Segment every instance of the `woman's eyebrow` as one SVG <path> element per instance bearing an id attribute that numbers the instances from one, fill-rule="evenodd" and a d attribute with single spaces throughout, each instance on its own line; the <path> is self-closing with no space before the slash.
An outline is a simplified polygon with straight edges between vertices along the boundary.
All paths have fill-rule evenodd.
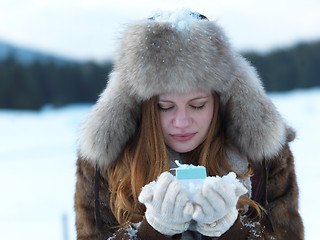
<path id="1" fill-rule="evenodd" d="M 209 98 L 209 96 L 199 96 L 201 97 L 196 97 L 192 99 L 188 100 L 190 101 L 199 100 L 205 99 L 205 100 Z"/>
<path id="2" fill-rule="evenodd" d="M 187 101 L 202 100 L 206 100 L 210 97 L 208 96 L 199 96 L 192 98 Z M 173 103 L 174 101 L 175 100 L 163 99 L 159 99 L 158 102 L 164 102 Z"/>
<path id="3" fill-rule="evenodd" d="M 173 101 L 164 99 L 162 101 L 160 98 L 158 102 L 164 102 L 173 103 Z"/>

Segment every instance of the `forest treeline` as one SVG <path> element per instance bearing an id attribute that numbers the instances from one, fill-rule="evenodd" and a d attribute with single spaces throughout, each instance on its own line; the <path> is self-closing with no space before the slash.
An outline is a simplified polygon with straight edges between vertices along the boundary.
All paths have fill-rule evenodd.
<path id="1" fill-rule="evenodd" d="M 26 64 L 21 63 L 11 55 L 0 62 L 0 108 L 21 109 L 40 109 L 43 105 L 48 104 L 58 107 L 71 103 L 82 102 L 94 102 L 105 87 L 108 79 L 108 75 L 112 68 L 112 62 L 108 62 L 101 64 L 93 62 L 86 62 L 82 63 L 76 62 L 72 62 L 58 63 L 54 61 L 40 61 L 36 60 L 32 63 Z"/>
<path id="2" fill-rule="evenodd" d="M 256 68 L 264 84 L 265 89 L 270 92 L 286 91 L 298 88 L 308 88 L 318 86 L 320 86 L 320 41 L 311 43 L 301 43 L 291 48 L 285 49 L 280 49 L 264 55 L 254 53 L 247 53 L 243 55 L 256 67 Z"/>
<path id="3" fill-rule="evenodd" d="M 107 78 L 112 68 L 112 62 L 101 63 L 91 62 L 72 62 L 58 63 L 54 61 L 42 61 L 36 60 L 32 63 L 26 64 L 19 62 L 13 55 L 9 55 L 8 57 L 0 61 L 0 108 L 23 109 L 39 109 L 46 104 L 51 104 L 58 107 L 71 103 L 82 102 L 95 102 L 100 94 L 107 83 Z M 307 88 L 316 86 L 320 86 L 320 41 L 312 43 L 303 43 L 291 48 L 274 51 L 267 54 L 260 54 L 252 52 L 243 54 L 257 69 L 267 91 L 285 91 L 297 88 Z"/>

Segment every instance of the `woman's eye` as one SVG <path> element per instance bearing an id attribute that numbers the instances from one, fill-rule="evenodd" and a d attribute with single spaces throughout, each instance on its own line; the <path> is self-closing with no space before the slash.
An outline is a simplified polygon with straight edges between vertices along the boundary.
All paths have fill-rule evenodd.
<path id="1" fill-rule="evenodd" d="M 204 108 L 205 106 L 205 104 L 201 105 L 190 105 L 190 107 L 196 110 L 200 110 Z"/>
<path id="2" fill-rule="evenodd" d="M 167 111 L 171 110 L 174 106 L 162 106 L 158 105 L 158 109 L 161 111 Z"/>

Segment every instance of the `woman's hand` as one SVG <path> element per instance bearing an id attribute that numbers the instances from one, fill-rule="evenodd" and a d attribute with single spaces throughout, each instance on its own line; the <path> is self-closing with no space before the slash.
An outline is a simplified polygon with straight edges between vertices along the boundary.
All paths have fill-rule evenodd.
<path id="1" fill-rule="evenodd" d="M 218 237 L 230 228 L 233 224 L 237 218 L 238 214 L 236 207 L 237 202 L 240 196 L 246 193 L 247 189 L 238 181 L 231 183 L 219 177 L 210 177 L 205 180 L 201 190 L 197 192 L 193 199 L 194 205 L 194 212 L 192 217 L 197 223 L 197 230 L 204 235 L 209 236 L 214 236 Z"/>
<path id="2" fill-rule="evenodd" d="M 181 189 L 181 184 L 173 175 L 167 172 L 163 172 L 159 177 L 156 182 L 152 182 L 144 187 L 143 188 L 139 196 L 139 201 L 147 206 L 145 216 L 149 224 L 160 233 L 167 235 L 173 235 L 181 233 L 188 229 L 194 210 L 192 203 L 188 200 L 188 195 L 185 191 Z"/>

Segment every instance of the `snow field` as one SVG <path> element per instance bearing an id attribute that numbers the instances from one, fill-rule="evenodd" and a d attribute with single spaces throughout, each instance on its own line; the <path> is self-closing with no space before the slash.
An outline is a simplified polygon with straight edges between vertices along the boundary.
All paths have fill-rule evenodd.
<path id="1" fill-rule="evenodd" d="M 75 182 L 77 138 L 80 124 L 90 109 L 90 105 L 80 105 L 76 104 L 59 109 L 54 109 L 47 107 L 40 111 L 26 111 L 0 110 L 0 188 L 2 193 L 0 199 L 0 239 L 9 240 L 44 240 L 67 240 L 76 238 L 74 223 L 73 198 L 75 187 Z M 273 93 L 269 95 L 284 118 L 297 132 L 297 138 L 291 145 L 296 161 L 296 170 L 298 182 L 300 189 L 300 211 L 305 225 L 306 239 L 313 240 L 318 239 L 318 218 L 320 211 L 316 201 L 320 196 L 319 186 L 320 156 L 320 88 L 305 90 L 297 90 L 286 93 Z M 68 238 L 63 232 L 67 226 Z"/>

